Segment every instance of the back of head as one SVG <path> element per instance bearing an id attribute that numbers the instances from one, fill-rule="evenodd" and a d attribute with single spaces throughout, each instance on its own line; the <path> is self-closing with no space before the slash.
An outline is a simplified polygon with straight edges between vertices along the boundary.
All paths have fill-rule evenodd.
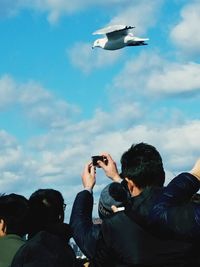
<path id="1" fill-rule="evenodd" d="M 122 155 L 121 160 L 122 176 L 131 179 L 135 183 L 138 188 L 143 188 L 147 186 L 163 186 L 165 179 L 165 174 L 163 166 L 162 159 L 159 153 L 154 146 L 144 143 L 140 143 L 131 146 L 126 152 Z"/>
<path id="2" fill-rule="evenodd" d="M 36 191 L 30 196 L 29 202 L 30 210 L 30 234 L 32 235 L 40 231 L 44 230 L 50 225 L 51 225 L 64 222 L 64 200 L 62 195 L 59 191 L 52 189 L 40 189 Z"/>
<path id="3" fill-rule="evenodd" d="M 4 222 L 6 226 L 6 234 L 16 234 L 20 236 L 22 236 L 26 234 L 28 229 L 28 219 L 29 211 L 28 200 L 23 196 L 15 194 L 11 194 L 7 195 L 1 195 L 0 198 L 0 219 L 4 220 Z"/>
<path id="4" fill-rule="evenodd" d="M 104 218 L 108 217 L 113 214 L 111 207 L 113 205 L 117 206 L 115 207 L 120 207 L 124 206 L 126 202 L 128 197 L 128 193 L 121 183 L 114 182 L 112 183 L 107 185 L 102 191 L 100 195 L 99 203 L 98 207 L 99 217 L 102 219 L 106 219 Z"/>

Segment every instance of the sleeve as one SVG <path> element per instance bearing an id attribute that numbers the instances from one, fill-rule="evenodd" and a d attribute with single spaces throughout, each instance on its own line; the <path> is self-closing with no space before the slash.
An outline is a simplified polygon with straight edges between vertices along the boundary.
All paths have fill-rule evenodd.
<path id="1" fill-rule="evenodd" d="M 85 256 L 89 258 L 93 258 L 96 248 L 96 243 L 99 237 L 100 227 L 100 225 L 95 224 L 94 225 L 92 220 L 93 200 L 93 196 L 89 191 L 85 190 L 81 191 L 77 195 L 73 204 L 72 210 L 70 218 L 70 225 L 72 229 L 73 233 L 73 237 L 76 243 L 84 254 L 85 254 Z"/>
<path id="2" fill-rule="evenodd" d="M 159 196 L 156 200 L 150 213 L 150 221 L 152 225 L 156 228 L 161 230 L 166 235 L 173 235 L 173 237 L 178 237 L 186 239 L 192 239 L 196 238 L 197 234 L 200 235 L 200 205 L 192 202 L 191 199 L 194 194 L 198 191 L 200 186 L 200 182 L 192 175 L 188 173 L 182 173 L 173 179 Z"/>
<path id="3" fill-rule="evenodd" d="M 199 189 L 200 185 L 200 181 L 190 173 L 181 173 L 172 180 L 164 190 L 164 192 L 159 202 L 164 203 L 161 205 L 168 206 L 174 206 L 174 204 L 182 204 L 182 203 L 190 201 L 192 197 Z"/>

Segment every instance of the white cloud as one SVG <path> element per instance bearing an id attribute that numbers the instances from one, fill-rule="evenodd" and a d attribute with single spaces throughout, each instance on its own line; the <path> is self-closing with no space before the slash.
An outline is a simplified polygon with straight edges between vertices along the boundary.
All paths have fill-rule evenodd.
<path id="1" fill-rule="evenodd" d="M 68 166 L 66 170 L 68 174 L 66 177 L 71 173 L 76 174 L 79 168 L 79 173 L 85 161 L 90 158 L 91 155 L 99 153 L 103 151 L 109 151 L 118 159 L 123 151 L 129 147 L 132 143 L 143 142 L 148 142 L 162 149 L 166 159 L 169 162 L 172 169 L 180 169 L 185 166 L 187 166 L 197 157 L 200 150 L 200 145 L 196 145 L 200 131 L 200 122 L 198 121 L 185 122 L 181 121 L 180 124 L 167 124 L 163 125 L 162 122 L 157 124 L 140 124 L 138 120 L 134 121 L 129 114 L 130 123 L 128 127 L 124 128 L 122 124 L 123 120 L 116 120 L 117 127 L 107 127 L 107 121 L 109 120 L 111 124 L 115 119 L 112 112 L 105 117 L 101 117 L 106 120 L 104 124 L 100 122 L 100 114 L 96 114 L 91 121 L 84 121 L 76 127 L 72 125 L 69 125 L 70 131 L 53 132 L 47 136 L 45 146 L 43 146 L 43 150 L 39 149 L 38 153 L 43 154 L 42 161 L 42 169 L 49 168 L 49 162 L 55 166 L 55 172 L 58 166 L 64 171 L 65 167 L 61 166 Z M 31 142 L 32 146 L 38 145 L 41 141 L 44 145 L 44 139 L 37 138 L 34 143 L 32 139 Z M 176 160 L 181 158 L 180 163 Z M 73 162 L 77 162 L 74 166 Z"/>
<path id="2" fill-rule="evenodd" d="M 58 99 L 51 93 L 46 89 L 39 84 L 33 81 L 25 83 L 20 83 L 15 81 L 12 77 L 8 75 L 3 75 L 0 80 L 0 108 L 5 110 L 15 106 L 19 106 L 23 110 L 25 115 L 33 122 L 40 127 L 45 128 L 56 128 L 65 127 L 65 124 L 69 122 L 79 111 L 78 107 L 74 105 L 69 104 L 65 101 Z"/>
<path id="3" fill-rule="evenodd" d="M 20 88 L 19 102 L 24 105 L 32 105 L 46 101 L 51 101 L 53 97 L 51 93 L 43 88 L 41 85 L 35 82 L 31 81 L 30 81 L 25 84 L 21 84 L 17 86 Z"/>
<path id="4" fill-rule="evenodd" d="M 49 132 L 34 140 L 30 139 L 31 146 L 21 145 L 15 138 L 4 131 L 0 131 L 0 145 L 1 149 L 0 158 L 0 183 L 2 192 L 10 192 L 12 191 L 22 193 L 28 196 L 39 187 L 44 188 L 50 187 L 59 189 L 64 193 L 66 200 L 72 202 L 75 196 L 74 194 L 81 188 L 81 179 L 80 177 L 84 164 L 90 160 L 90 156 L 100 153 L 104 151 L 110 152 L 119 165 L 119 160 L 122 153 L 129 148 L 132 143 L 145 142 L 149 143 L 157 147 L 163 157 L 167 173 L 167 180 L 172 179 L 172 173 L 176 173 L 183 170 L 188 171 L 199 156 L 200 146 L 199 140 L 200 128 L 200 120 L 186 122 L 176 125 L 159 123 L 147 124 L 142 123 L 142 113 L 139 107 L 135 103 L 135 107 L 127 106 L 120 103 L 121 109 L 117 110 L 116 105 L 114 109 L 121 112 L 121 118 L 116 119 L 118 113 L 114 111 L 109 114 L 101 111 L 97 111 L 91 120 L 81 122 L 77 125 L 71 124 L 65 129 L 53 129 Z M 98 170 L 98 176 L 97 183 L 100 187 L 108 181 L 103 174 L 101 170 Z M 125 128 L 122 124 L 124 116 L 131 121 Z M 109 127 L 109 122 L 117 127 Z M 38 150 L 36 145 L 41 145 Z"/>
<path id="5" fill-rule="evenodd" d="M 82 71 L 86 73 L 88 73 L 96 69 L 100 68 L 104 68 L 113 64 L 119 59 L 122 54 L 122 51 L 107 51 L 99 49 L 96 49 L 92 50 L 92 43 L 90 44 L 78 42 L 71 49 L 67 51 L 67 53 L 73 65 L 78 68 Z"/>
<path id="6" fill-rule="evenodd" d="M 66 15 L 71 14 L 78 11 L 83 10 L 90 7 L 105 7 L 110 6 L 119 7 L 123 5 L 126 5 L 130 3 L 130 0 L 96 0 L 95 2 L 92 0 L 84 0 L 86 1 L 78 0 L 69 1 L 63 0 L 14 0 L 16 1 L 8 0 L 1 0 L 0 5 L 0 16 L 12 16 L 16 15 L 19 11 L 26 9 L 38 11 L 47 13 L 47 17 L 49 22 L 53 24 L 57 22 L 60 17 Z"/>
<path id="7" fill-rule="evenodd" d="M 9 107 L 9 104 L 15 104 L 30 105 L 42 102 L 51 100 L 53 97 L 49 92 L 44 89 L 41 85 L 34 82 L 20 83 L 16 81 L 9 75 L 2 75 L 0 79 L 0 106 L 3 107 Z"/>
<path id="8" fill-rule="evenodd" d="M 48 152 L 50 156 L 43 155 L 43 161 L 40 160 L 41 168 L 39 166 L 38 170 L 43 170 L 43 177 L 53 177 L 49 179 L 55 182 L 56 180 L 60 182 L 64 180 L 68 183 L 76 184 L 80 183 L 80 174 L 85 163 L 89 160 L 91 155 L 99 154 L 104 151 L 109 151 L 118 163 L 121 155 L 125 150 L 129 148 L 132 143 L 145 142 L 149 143 L 157 147 L 163 157 L 166 168 L 168 170 L 176 172 L 182 170 L 188 171 L 199 156 L 200 146 L 198 140 L 200 132 L 200 121 L 193 121 L 180 125 L 175 126 L 163 125 L 151 125 L 139 124 L 130 126 L 128 129 L 115 130 L 97 134 L 95 133 L 86 133 L 81 141 L 82 145 L 79 142 L 71 144 L 67 143 L 63 143 L 63 148 L 59 151 L 55 152 L 54 150 Z M 105 182 L 106 180 L 99 170 L 99 176 L 98 180 L 99 184 Z M 56 172 L 49 176 L 49 170 L 53 170 Z M 62 171 L 57 176 L 57 168 Z M 79 133 L 74 132 L 74 136 Z"/>
<path id="9" fill-rule="evenodd" d="M 39 104 L 32 107 L 26 108 L 28 117 L 39 126 L 43 128 L 61 128 L 65 127 L 65 126 L 79 110 L 79 109 L 74 106 L 70 105 L 63 101 L 56 100 L 48 102 Z"/>
<path id="10" fill-rule="evenodd" d="M 200 53 L 200 30 L 199 26 L 200 20 L 200 5 L 199 1 L 193 1 L 192 3 L 188 4 L 182 9 L 181 14 L 181 20 L 172 30 L 170 35 L 172 40 L 178 47 L 178 48 L 182 50 L 183 54 L 194 55 L 198 56 Z"/>
<path id="11" fill-rule="evenodd" d="M 158 93 L 161 92 L 161 94 L 175 94 L 200 91 L 200 64 L 194 63 L 195 62 L 191 62 L 183 64 L 177 63 L 169 63 L 164 66 L 162 70 L 155 72 L 153 72 L 148 81 L 147 80 L 149 90 L 153 91 Z"/>
<path id="12" fill-rule="evenodd" d="M 75 148 L 79 147 L 76 157 L 80 151 L 85 151 L 81 154 L 87 154 L 87 145 L 91 146 L 91 142 L 95 142 L 100 136 L 103 136 L 108 133 L 123 129 L 128 129 L 129 127 L 137 124 L 143 116 L 144 110 L 138 103 L 127 103 L 120 103 L 113 105 L 113 109 L 109 113 L 103 111 L 99 109 L 94 112 L 94 116 L 90 119 L 74 123 L 73 122 L 69 123 L 63 128 L 55 128 L 51 131 L 44 135 L 32 138 L 29 143 L 31 148 L 37 151 L 51 150 L 56 151 L 62 151 L 65 149 L 71 151 L 77 151 Z M 94 151 L 98 146 L 94 145 L 93 147 Z"/>
<path id="13" fill-rule="evenodd" d="M 14 101 L 15 103 L 18 94 L 17 92 L 16 85 L 12 78 L 8 75 L 5 75 L 0 78 L 0 109 L 4 109 L 11 105 Z"/>
<path id="14" fill-rule="evenodd" d="M 14 16 L 22 10 L 34 10 L 40 12 L 47 13 L 47 18 L 49 22 L 53 24 L 57 22 L 60 17 L 74 13 L 81 10 L 85 10 L 87 8 L 91 8 L 95 7 L 102 8 L 111 8 L 113 13 L 119 12 L 112 21 L 114 23 L 129 23 L 137 24 L 137 33 L 144 33 L 147 28 L 151 26 L 155 23 L 155 18 L 159 9 L 162 0 L 155 0 L 150 6 L 148 0 L 138 0 L 134 1 L 126 0 L 84 0 L 86 1 L 78 0 L 69 1 L 63 0 L 4 0 L 0 0 L 0 16 Z M 126 9 L 123 8 L 126 7 Z"/>
<path id="15" fill-rule="evenodd" d="M 149 94 L 156 96 L 174 95 L 186 93 L 193 93 L 200 92 L 200 65 L 194 62 L 188 62 L 184 63 L 172 62 L 166 60 L 158 55 L 154 54 L 141 53 L 141 55 L 136 59 L 129 60 L 122 71 L 115 79 L 115 87 L 125 89 L 134 92 L 139 92 L 144 95 Z"/>
<path id="16" fill-rule="evenodd" d="M 149 28 L 150 28 L 155 25 L 159 15 L 159 12 L 162 2 L 163 1 L 159 0 L 152 1 L 150 5 L 147 0 L 141 0 L 139 1 L 135 1 L 131 3 L 127 6 L 124 6 L 117 15 L 113 17 L 109 24 L 118 24 L 131 25 L 136 27 L 137 28 L 133 31 L 137 34 L 145 34 Z"/>

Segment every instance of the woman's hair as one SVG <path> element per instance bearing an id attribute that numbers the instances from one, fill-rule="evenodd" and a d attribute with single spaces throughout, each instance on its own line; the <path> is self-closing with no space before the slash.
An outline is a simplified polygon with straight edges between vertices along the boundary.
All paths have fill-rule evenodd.
<path id="1" fill-rule="evenodd" d="M 29 199 L 30 213 L 30 233 L 33 234 L 40 231 L 44 230 L 50 225 L 62 222 L 64 221 L 64 205 L 65 207 L 64 200 L 62 195 L 59 191 L 52 189 L 39 189 L 32 194 Z"/>

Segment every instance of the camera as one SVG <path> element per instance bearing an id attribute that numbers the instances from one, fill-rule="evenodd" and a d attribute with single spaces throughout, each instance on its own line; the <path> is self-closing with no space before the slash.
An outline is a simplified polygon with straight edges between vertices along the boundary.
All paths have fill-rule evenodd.
<path id="1" fill-rule="evenodd" d="M 108 162 L 108 161 L 106 157 L 104 156 L 92 156 L 92 162 L 93 166 L 99 167 L 98 163 L 96 162 L 99 161 L 103 161 L 106 165 Z"/>

